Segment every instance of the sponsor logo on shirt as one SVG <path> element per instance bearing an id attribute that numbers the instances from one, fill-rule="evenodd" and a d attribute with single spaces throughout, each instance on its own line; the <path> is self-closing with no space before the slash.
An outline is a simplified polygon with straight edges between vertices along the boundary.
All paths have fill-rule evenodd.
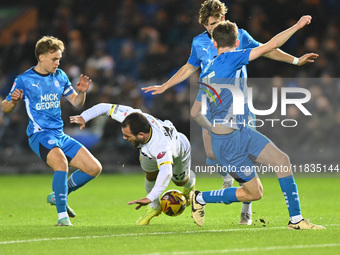
<path id="1" fill-rule="evenodd" d="M 42 110 L 54 108 L 60 108 L 60 103 L 57 92 L 53 94 L 49 94 L 41 95 L 40 98 L 40 103 L 37 103 L 36 105 L 36 109 L 38 110 Z"/>

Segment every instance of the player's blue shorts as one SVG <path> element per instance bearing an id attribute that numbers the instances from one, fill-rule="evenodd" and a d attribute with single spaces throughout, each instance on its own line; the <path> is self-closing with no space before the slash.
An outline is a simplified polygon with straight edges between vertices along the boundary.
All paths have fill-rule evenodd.
<path id="1" fill-rule="evenodd" d="M 48 153 L 55 147 L 59 147 L 63 151 L 69 163 L 72 160 L 83 145 L 69 136 L 61 132 L 46 131 L 42 131 L 33 134 L 29 138 L 29 144 L 32 150 L 46 163 Z"/>
<path id="2" fill-rule="evenodd" d="M 217 135 L 211 132 L 211 141 L 214 154 L 220 166 L 226 168 L 222 171 L 227 171 L 232 177 L 240 183 L 249 182 L 255 175 L 254 163 L 253 163 L 260 153 L 264 148 L 270 141 L 268 138 L 258 132 L 247 126 L 246 126 L 236 130 L 233 133 L 225 135 Z"/>

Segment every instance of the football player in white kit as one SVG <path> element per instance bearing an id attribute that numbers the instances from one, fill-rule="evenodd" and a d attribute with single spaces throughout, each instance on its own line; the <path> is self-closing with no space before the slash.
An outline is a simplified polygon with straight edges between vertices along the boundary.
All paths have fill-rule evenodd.
<path id="1" fill-rule="evenodd" d="M 70 122 L 78 124 L 81 129 L 85 127 L 85 123 L 98 116 L 105 114 L 117 121 L 122 123 L 122 128 L 123 138 L 132 143 L 140 152 L 140 164 L 145 173 L 145 186 L 147 197 L 129 202 L 128 204 L 139 204 L 135 209 L 139 209 L 143 206 L 148 205 L 145 213 L 136 222 L 137 225 L 148 225 L 151 219 L 161 213 L 159 197 L 166 189 L 171 179 L 178 186 L 183 186 L 183 193 L 189 202 L 189 192 L 194 189 L 195 181 L 195 176 L 194 172 L 190 170 L 191 164 L 191 149 L 190 144 L 185 135 L 177 131 L 173 124 L 168 120 L 162 121 L 140 110 L 127 106 L 112 104 L 100 103 L 85 111 L 79 116 L 70 116 Z"/>

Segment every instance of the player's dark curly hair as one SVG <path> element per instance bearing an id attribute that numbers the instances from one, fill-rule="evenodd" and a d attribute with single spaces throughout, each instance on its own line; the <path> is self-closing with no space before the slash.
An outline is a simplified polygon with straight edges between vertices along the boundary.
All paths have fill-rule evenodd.
<path id="1" fill-rule="evenodd" d="M 203 3 L 202 2 L 201 8 L 199 12 L 199 23 L 203 25 L 206 25 L 208 22 L 209 17 L 214 17 L 219 20 L 223 17 L 222 16 L 226 14 L 228 10 L 224 3 L 223 3 L 218 0 L 208 0 Z"/>
<path id="2" fill-rule="evenodd" d="M 238 37 L 238 28 L 236 24 L 236 23 L 231 22 L 228 20 L 229 21 L 224 21 L 220 23 L 213 29 L 212 36 L 213 38 L 216 42 L 219 48 L 222 47 L 234 47 L 237 39 Z"/>
<path id="3" fill-rule="evenodd" d="M 140 113 L 135 112 L 130 114 L 124 119 L 124 120 L 122 123 L 122 127 L 124 128 L 128 126 L 130 127 L 131 133 L 135 136 L 136 136 L 141 132 L 145 133 L 149 133 L 151 127 L 147 119 L 144 115 Z"/>

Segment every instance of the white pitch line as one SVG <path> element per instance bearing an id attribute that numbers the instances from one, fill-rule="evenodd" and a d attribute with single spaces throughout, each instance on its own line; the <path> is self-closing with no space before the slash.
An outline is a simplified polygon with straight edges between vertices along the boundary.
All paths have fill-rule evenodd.
<path id="1" fill-rule="evenodd" d="M 140 233 L 117 234 L 110 235 L 95 236 L 79 236 L 48 238 L 32 239 L 22 240 L 2 241 L 1 240 L 0 245 L 15 244 L 20 243 L 41 242 L 52 241 L 65 240 L 69 240 L 86 239 L 101 238 L 124 237 L 138 236 L 155 235 L 160 235 L 183 234 L 189 234 L 212 233 L 224 232 L 247 231 L 255 231 L 268 230 L 283 229 L 287 229 L 287 227 L 260 227 L 258 228 L 251 228 L 231 229 L 209 230 L 204 230 L 204 229 L 196 231 L 188 231 L 174 232 L 176 231 L 168 232 L 162 232 Z M 327 225 L 323 225 L 326 226 L 340 226 L 340 224 L 329 224 Z"/>
<path id="2" fill-rule="evenodd" d="M 294 249 L 318 248 L 332 247 L 336 247 L 340 246 L 340 243 L 331 243 L 327 244 L 319 244 L 303 245 L 299 245 L 277 246 L 261 247 L 241 248 L 235 248 L 219 250 L 203 250 L 187 251 L 165 252 L 149 253 L 137 254 L 140 255 L 180 255 L 201 254 L 214 254 L 227 253 L 244 252 L 265 251 L 279 250 Z"/>
<path id="3" fill-rule="evenodd" d="M 118 234 L 109 235 L 95 236 L 85 236 L 63 237 L 50 238 L 32 239 L 22 240 L 4 241 L 0 242 L 0 245 L 7 244 L 8 244 L 35 242 L 51 241 L 62 240 L 78 239 L 97 238 L 101 238 L 122 237 L 138 236 L 143 235 L 160 235 L 181 234 L 207 233 L 218 232 L 224 232 L 245 231 L 243 230 L 251 231 L 255 231 L 267 229 L 284 229 L 287 227 L 272 227 L 270 228 L 255 228 L 249 229 L 245 228 L 241 229 L 232 229 L 210 230 L 189 231 L 175 232 L 176 231 L 168 232 L 162 232 L 140 233 Z"/>

